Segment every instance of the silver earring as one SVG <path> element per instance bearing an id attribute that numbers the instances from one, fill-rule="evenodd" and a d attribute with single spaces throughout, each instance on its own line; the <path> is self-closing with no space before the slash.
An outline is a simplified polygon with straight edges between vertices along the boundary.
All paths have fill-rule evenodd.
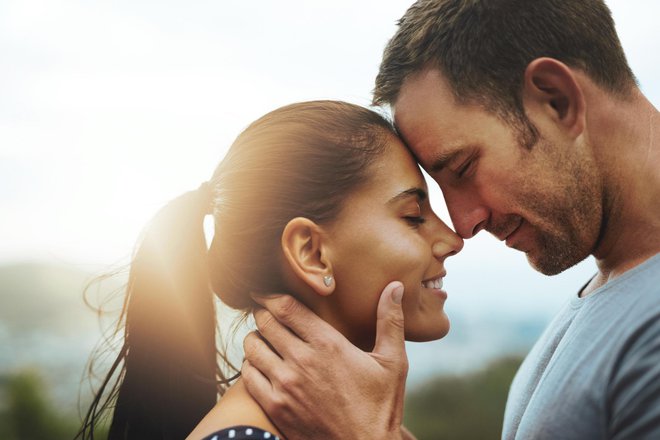
<path id="1" fill-rule="evenodd" d="M 323 282 L 326 287 L 330 287 L 333 281 L 333 277 L 329 275 L 323 277 Z"/>

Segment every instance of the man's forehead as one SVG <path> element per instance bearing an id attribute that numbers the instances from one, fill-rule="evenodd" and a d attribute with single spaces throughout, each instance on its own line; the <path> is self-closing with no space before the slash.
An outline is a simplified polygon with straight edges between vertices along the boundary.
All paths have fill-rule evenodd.
<path id="1" fill-rule="evenodd" d="M 400 107 L 406 114 L 417 108 L 424 107 L 432 107 L 439 103 L 451 106 L 459 104 L 451 86 L 442 73 L 437 68 L 428 68 L 409 75 L 403 82 L 395 99 L 391 104 L 393 111 Z"/>
<path id="2" fill-rule="evenodd" d="M 419 121 L 416 124 L 413 117 L 411 123 L 402 125 L 395 120 L 394 125 L 399 135 L 406 145 L 413 153 L 419 162 L 429 171 L 439 171 L 452 161 L 456 157 L 461 154 L 466 150 L 472 147 L 456 130 L 448 130 L 444 127 L 437 126 L 433 127 L 428 123 L 424 124 Z"/>

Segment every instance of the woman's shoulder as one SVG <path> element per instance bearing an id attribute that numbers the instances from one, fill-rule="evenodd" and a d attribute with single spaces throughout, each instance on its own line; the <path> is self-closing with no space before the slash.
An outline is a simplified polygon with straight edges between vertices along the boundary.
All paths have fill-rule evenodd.
<path id="1" fill-rule="evenodd" d="M 256 427 L 242 425 L 240 426 L 234 426 L 223 429 L 207 436 L 202 440 L 223 440 L 227 439 L 242 440 L 261 440 L 266 439 L 275 440 L 279 440 L 279 437 L 272 433 Z"/>
<path id="2" fill-rule="evenodd" d="M 248 393 L 241 380 L 230 387 L 221 399 L 201 421 L 188 437 L 188 440 L 211 439 L 217 436 L 215 440 L 228 439 L 270 439 L 281 438 L 280 434 L 261 408 Z M 262 436 L 251 437 L 255 432 Z"/>

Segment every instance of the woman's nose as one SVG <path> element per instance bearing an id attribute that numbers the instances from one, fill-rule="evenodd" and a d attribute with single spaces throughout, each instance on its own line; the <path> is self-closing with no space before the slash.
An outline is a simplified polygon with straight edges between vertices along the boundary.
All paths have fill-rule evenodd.
<path id="1" fill-rule="evenodd" d="M 442 222 L 440 229 L 436 235 L 435 240 L 432 245 L 432 251 L 435 258 L 440 259 L 444 259 L 459 252 L 464 247 L 464 240 L 454 231 Z"/>

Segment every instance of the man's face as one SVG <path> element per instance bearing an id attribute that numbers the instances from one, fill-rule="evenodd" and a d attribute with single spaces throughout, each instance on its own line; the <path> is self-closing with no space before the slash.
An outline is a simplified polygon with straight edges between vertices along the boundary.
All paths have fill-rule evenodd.
<path id="1" fill-rule="evenodd" d="M 602 193 L 598 169 L 584 144 L 577 145 L 549 120 L 541 121 L 539 141 L 529 149 L 521 145 L 518 130 L 478 105 L 456 103 L 451 90 L 439 71 L 429 70 L 410 77 L 405 82 L 393 107 L 395 123 L 400 133 L 423 167 L 442 189 L 453 224 L 462 238 L 470 238 L 483 228 L 513 248 L 525 252 L 531 265 L 541 272 L 549 275 L 556 274 L 579 262 L 592 252 L 599 237 L 602 214 Z"/>

